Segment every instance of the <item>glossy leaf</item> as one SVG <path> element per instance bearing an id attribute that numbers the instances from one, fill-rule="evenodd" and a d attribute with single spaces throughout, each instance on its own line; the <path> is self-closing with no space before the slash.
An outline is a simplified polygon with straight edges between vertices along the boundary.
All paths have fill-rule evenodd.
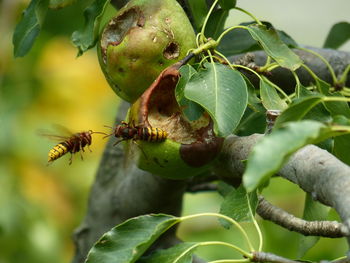
<path id="1" fill-rule="evenodd" d="M 292 121 L 297 121 L 303 119 L 304 116 L 314 107 L 321 102 L 324 96 L 320 95 L 315 95 L 313 96 L 303 97 L 299 99 L 292 104 L 285 110 L 281 113 L 281 114 L 277 119 L 275 123 L 275 128 L 279 127 L 284 123 Z"/>
<path id="2" fill-rule="evenodd" d="M 261 50 L 261 46 L 252 37 L 248 30 L 238 28 L 233 30 L 226 34 L 224 38 L 221 41 L 218 47 L 218 50 L 227 56 L 235 55 L 253 51 L 257 50 Z M 276 30 L 280 39 L 289 47 L 298 47 L 297 43 L 286 33 L 280 30 Z M 273 28 L 272 24 L 266 21 L 261 22 L 268 27 L 266 28 Z M 241 23 L 240 25 L 246 26 L 256 23 L 254 22 Z"/>
<path id="3" fill-rule="evenodd" d="M 210 37 L 214 39 L 218 38 L 219 36 L 223 31 L 227 17 L 228 17 L 229 12 L 228 10 L 218 9 L 213 12 L 209 18 L 207 25 L 205 29 L 205 33 L 206 37 Z"/>
<path id="4" fill-rule="evenodd" d="M 282 41 L 279 37 L 275 29 L 271 28 L 267 29 L 265 25 L 252 24 L 247 27 L 252 37 L 259 42 L 259 43 L 268 55 L 272 57 L 281 67 L 287 68 L 291 70 L 296 70 L 302 64 L 302 60 L 291 50 Z"/>
<path id="5" fill-rule="evenodd" d="M 327 219 L 330 208 L 318 202 L 313 200 L 312 196 L 308 193 L 306 195 L 303 217 L 303 219 L 304 219 L 308 221 L 322 221 Z M 316 244 L 320 238 L 321 237 L 313 236 L 304 236 L 300 235 L 299 247 L 298 251 L 299 257 L 305 256 L 303 255 Z"/>
<path id="6" fill-rule="evenodd" d="M 22 17 L 20 21 L 17 25 L 14 32 L 12 41 L 14 46 L 14 57 L 21 57 L 27 54 L 33 45 L 40 31 L 44 21 L 48 8 L 49 4 L 49 0 L 32 0 L 29 5 L 24 11 Z"/>
<path id="7" fill-rule="evenodd" d="M 180 219 L 169 215 L 160 214 L 156 215 L 146 215 L 137 217 L 130 219 L 119 225 L 113 228 L 108 232 L 103 235 L 99 241 L 97 241 L 90 251 L 85 262 L 90 263 L 121 263 L 134 262 L 141 257 L 141 256 L 153 243 L 161 235 L 167 230 L 175 224 L 179 222 Z"/>
<path id="8" fill-rule="evenodd" d="M 320 104 L 317 104 L 307 112 L 303 118 L 304 119 L 308 119 L 315 120 L 326 123 L 327 122 L 331 122 L 332 118 L 329 112 L 325 107 L 323 103 L 318 103 Z M 303 97 L 318 96 L 322 96 L 321 94 L 315 91 L 311 91 L 306 88 L 302 85 L 300 85 L 300 99 L 303 99 Z M 297 101 L 299 100 L 298 98 Z"/>
<path id="9" fill-rule="evenodd" d="M 266 113 L 264 112 L 255 112 L 250 109 L 248 107 L 239 125 L 235 131 L 235 134 L 239 136 L 248 136 L 255 133 L 264 133 L 266 130 Z"/>
<path id="10" fill-rule="evenodd" d="M 233 189 L 226 195 L 224 200 L 221 205 L 220 212 L 222 214 L 228 216 L 232 218 L 238 222 L 252 222 L 252 216 L 254 216 L 258 201 L 256 192 L 248 193 L 246 191 L 242 184 L 239 188 Z M 220 222 L 225 228 L 229 228 L 232 224 L 226 220 L 219 219 Z M 252 214 L 250 211 L 248 203 L 249 202 L 251 208 Z"/>
<path id="11" fill-rule="evenodd" d="M 329 101 L 324 103 L 326 108 L 330 112 L 332 116 L 341 115 L 343 115 L 350 119 L 350 109 L 348 103 L 343 101 L 333 101 L 331 102 Z M 325 95 L 325 96 L 338 97 L 344 97 L 338 92 L 330 93 L 330 84 L 320 79 L 316 79 L 316 84 L 321 93 Z"/>
<path id="12" fill-rule="evenodd" d="M 262 104 L 261 100 L 259 99 L 257 95 L 257 91 L 253 85 L 248 78 L 244 75 L 242 75 L 244 79 L 246 82 L 248 93 L 248 105 L 253 111 L 258 112 L 265 112 L 266 111 Z"/>
<path id="13" fill-rule="evenodd" d="M 350 165 L 350 135 L 341 135 L 343 136 L 336 137 L 334 138 L 334 142 L 333 153 L 336 157 L 345 163 L 349 165 Z M 350 126 L 350 119 L 349 119 L 342 115 L 338 115 L 333 117 L 333 121 L 332 121 L 334 125 L 346 126 Z"/>
<path id="14" fill-rule="evenodd" d="M 236 0 L 219 0 L 219 5 L 220 5 L 222 9 L 228 10 L 234 8 L 236 5 Z"/>
<path id="15" fill-rule="evenodd" d="M 290 122 L 281 128 L 272 131 L 272 133 L 262 138 L 254 147 L 248 158 L 247 165 L 243 178 L 244 185 L 249 193 L 265 182 L 281 168 L 288 158 L 291 155 L 299 149 L 308 144 L 315 143 L 324 139 L 332 135 L 329 128 L 321 123 L 316 121 L 304 120 L 305 121 L 294 122 Z"/>
<path id="16" fill-rule="evenodd" d="M 243 78 L 239 72 L 221 64 L 216 64 L 206 63 L 205 68 L 192 76 L 192 77 L 186 86 L 184 93 L 187 98 L 199 104 L 207 111 L 214 121 L 214 130 L 217 135 L 224 137 L 232 133 L 239 123 L 242 116 L 246 108 L 248 96 L 246 84 Z"/>
<path id="17" fill-rule="evenodd" d="M 187 2 L 191 11 L 192 16 L 194 21 L 194 25 L 195 25 L 197 31 L 199 31 L 203 24 L 209 10 L 207 4 L 206 0 L 192 0 Z"/>
<path id="18" fill-rule="evenodd" d="M 234 187 L 228 184 L 223 181 L 220 180 L 217 184 L 217 188 L 218 192 L 222 197 L 226 197 L 234 188 Z"/>
<path id="19" fill-rule="evenodd" d="M 181 243 L 167 249 L 159 250 L 155 252 L 148 256 L 144 257 L 137 261 L 139 263 L 172 263 L 176 261 L 178 263 L 192 263 L 192 255 L 196 247 L 196 243 L 192 242 L 184 242 L 186 243 Z M 193 249 L 189 249 L 192 248 L 193 246 Z"/>
<path id="20" fill-rule="evenodd" d="M 288 107 L 287 106 L 286 102 L 282 100 L 278 94 L 276 89 L 274 88 L 272 83 L 267 80 L 266 78 L 262 78 L 261 80 L 260 78 L 260 96 L 262 103 L 267 110 L 283 110 Z"/>
<path id="21" fill-rule="evenodd" d="M 94 0 L 84 11 L 85 23 L 84 28 L 80 30 L 73 32 L 72 37 L 72 41 L 74 45 L 78 48 L 78 56 L 82 55 L 86 51 L 91 48 L 95 46 L 98 38 L 100 22 L 105 9 L 109 2 L 108 0 Z"/>
<path id="22" fill-rule="evenodd" d="M 334 138 L 334 155 L 343 162 L 349 165 L 350 165 L 350 135 L 343 135 Z"/>
<path id="23" fill-rule="evenodd" d="M 323 47 L 328 48 L 336 49 L 338 48 L 347 42 L 350 38 L 350 23 L 346 22 L 341 22 L 334 25 L 333 26 L 328 34 Z"/>
<path id="24" fill-rule="evenodd" d="M 175 91 L 175 96 L 178 103 L 184 114 L 188 120 L 192 121 L 196 120 L 201 116 L 203 112 L 203 108 L 199 105 L 196 103 L 192 101 L 187 99 L 184 95 L 184 90 L 190 78 L 196 73 L 197 73 L 195 69 L 191 66 L 187 64 L 183 66 L 179 69 L 181 76 L 177 84 Z"/>
<path id="25" fill-rule="evenodd" d="M 239 28 L 236 29 L 231 31 L 225 35 L 223 39 L 219 42 L 218 50 L 226 56 L 230 56 L 258 50 L 262 49 L 261 48 L 257 43 L 251 36 L 247 30 Z"/>

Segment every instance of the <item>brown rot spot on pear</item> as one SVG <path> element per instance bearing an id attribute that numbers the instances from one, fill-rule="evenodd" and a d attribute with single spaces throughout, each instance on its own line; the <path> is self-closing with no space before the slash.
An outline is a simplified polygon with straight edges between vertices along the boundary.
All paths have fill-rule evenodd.
<path id="1" fill-rule="evenodd" d="M 171 18 L 167 18 L 169 17 L 165 18 L 165 22 L 166 24 L 170 24 L 171 20 Z"/>
<path id="2" fill-rule="evenodd" d="M 177 83 L 180 77 L 179 68 L 182 62 L 179 62 L 164 70 L 150 87 L 141 97 L 139 103 L 138 120 L 144 125 L 159 128 L 167 132 L 169 139 L 181 144 L 179 153 L 183 161 L 188 165 L 194 167 L 200 167 L 206 165 L 216 157 L 220 151 L 224 139 L 216 137 L 213 131 L 213 123 L 210 117 L 207 113 L 203 113 L 201 117 L 194 121 L 188 121 L 184 115 L 176 100 L 174 91 Z"/>
<path id="3" fill-rule="evenodd" d="M 107 49 L 109 45 L 115 46 L 119 45 L 122 41 L 125 36 L 132 28 L 139 27 L 143 27 L 145 23 L 145 19 L 143 14 L 139 8 L 136 6 L 129 9 L 117 16 L 112 19 L 105 28 L 102 34 L 101 39 L 101 46 L 103 62 L 106 63 L 106 59 Z"/>
<path id="4" fill-rule="evenodd" d="M 167 59 L 171 60 L 172 59 L 177 59 L 179 57 L 180 53 L 180 51 L 179 44 L 175 42 L 170 42 L 166 47 L 163 52 L 163 56 Z"/>

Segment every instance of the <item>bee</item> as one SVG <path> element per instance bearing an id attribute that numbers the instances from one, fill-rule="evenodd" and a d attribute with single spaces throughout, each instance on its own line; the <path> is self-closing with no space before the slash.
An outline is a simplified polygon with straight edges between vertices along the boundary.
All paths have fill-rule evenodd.
<path id="1" fill-rule="evenodd" d="M 133 124 L 127 123 L 123 121 L 122 120 L 121 124 L 116 125 L 114 129 L 112 134 L 106 136 L 110 136 L 113 135 L 117 138 L 122 138 L 113 144 L 116 145 L 122 141 L 129 140 L 133 140 L 134 142 L 137 140 L 152 142 L 160 142 L 164 141 L 167 137 L 168 136 L 167 132 L 159 128 L 148 127 L 136 126 Z"/>
<path id="2" fill-rule="evenodd" d="M 91 149 L 89 147 L 92 142 L 92 134 L 96 133 L 105 134 L 101 132 L 93 132 L 92 130 L 75 133 L 71 133 L 69 130 L 62 126 L 57 126 L 60 130 L 63 135 L 55 135 L 47 133 L 39 132 L 39 135 L 44 136 L 52 140 L 60 142 L 50 150 L 48 154 L 48 164 L 49 164 L 58 159 L 69 152 L 71 155 L 69 160 L 69 164 L 73 163 L 72 162 L 73 154 L 79 152 L 85 152 L 84 149 L 87 146 L 91 153 Z M 83 159 L 82 153 L 80 158 Z"/>

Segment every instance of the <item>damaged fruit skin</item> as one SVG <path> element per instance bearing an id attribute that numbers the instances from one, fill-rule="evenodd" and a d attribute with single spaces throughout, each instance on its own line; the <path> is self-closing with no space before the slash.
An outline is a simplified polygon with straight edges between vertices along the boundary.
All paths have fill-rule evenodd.
<path id="1" fill-rule="evenodd" d="M 192 27 L 185 13 L 179 4 L 174 0 L 133 0 L 120 10 L 117 14 L 106 26 L 101 36 L 98 53 L 101 67 L 111 87 L 120 97 L 129 102 L 134 102 L 152 83 L 163 69 L 186 56 L 188 50 L 195 47 L 195 35 Z"/>
<path id="2" fill-rule="evenodd" d="M 158 142 L 156 141 L 150 142 L 138 140 L 136 142 L 128 141 L 127 146 L 130 151 L 134 153 L 134 160 L 139 168 L 164 178 L 179 180 L 188 178 L 204 172 L 209 169 L 213 162 L 220 153 L 223 142 L 223 138 L 216 137 L 213 131 L 213 123 L 209 116 L 206 112 L 197 120 L 191 122 L 185 119 L 175 99 L 174 90 L 179 79 L 180 75 L 179 68 L 183 63 L 179 62 L 164 70 L 154 82 L 130 108 L 128 114 L 126 122 L 133 123 L 137 126 L 151 127 L 161 129 L 167 133 L 167 137 L 164 141 Z"/>

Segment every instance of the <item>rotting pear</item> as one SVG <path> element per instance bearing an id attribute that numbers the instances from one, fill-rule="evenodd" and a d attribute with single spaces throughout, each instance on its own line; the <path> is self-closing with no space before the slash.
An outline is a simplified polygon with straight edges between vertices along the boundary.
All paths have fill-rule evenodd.
<path id="1" fill-rule="evenodd" d="M 195 47 L 195 34 L 191 25 L 185 13 L 176 0 L 132 0 L 125 6 L 108 22 L 103 31 L 98 46 L 99 59 L 101 67 L 109 84 L 112 88 L 120 97 L 129 102 L 134 102 L 152 83 L 163 69 L 185 57 L 188 50 Z"/>

